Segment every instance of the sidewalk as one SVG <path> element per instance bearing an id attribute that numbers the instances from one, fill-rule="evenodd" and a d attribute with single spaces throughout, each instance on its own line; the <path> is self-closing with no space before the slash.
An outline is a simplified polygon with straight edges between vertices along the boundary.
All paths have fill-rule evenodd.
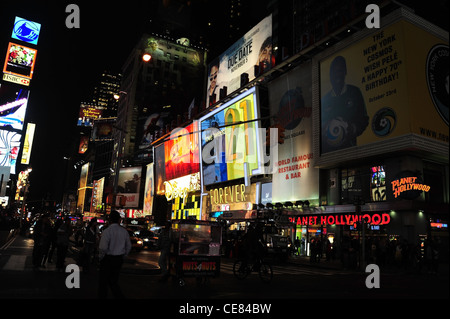
<path id="1" fill-rule="evenodd" d="M 329 269 L 346 271 L 351 272 L 359 272 L 363 271 L 359 267 L 352 269 L 345 269 L 340 259 L 329 260 L 328 262 L 324 257 L 319 263 L 310 263 L 310 257 L 300 256 L 289 256 L 287 262 L 291 264 L 295 264 L 300 266 L 320 268 L 321 269 Z M 418 269 L 410 267 L 406 270 L 401 267 L 397 265 L 387 265 L 380 268 L 382 273 L 397 274 L 421 274 L 425 275 L 427 274 L 432 275 L 428 271 L 426 266 L 422 266 L 422 268 L 419 273 Z M 438 270 L 438 275 L 444 277 L 449 275 L 449 263 L 444 261 L 439 263 Z"/>

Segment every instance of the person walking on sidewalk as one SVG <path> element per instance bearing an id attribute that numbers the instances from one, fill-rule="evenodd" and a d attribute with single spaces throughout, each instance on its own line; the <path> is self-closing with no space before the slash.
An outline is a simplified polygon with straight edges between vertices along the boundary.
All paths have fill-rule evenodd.
<path id="1" fill-rule="evenodd" d="M 167 221 L 163 230 L 159 238 L 160 256 L 158 262 L 159 265 L 161 270 L 161 275 L 160 282 L 162 282 L 166 281 L 169 277 L 169 272 L 168 261 L 170 249 L 171 239 L 170 234 L 171 226 L 171 222 Z"/>
<path id="2" fill-rule="evenodd" d="M 97 218 L 93 218 L 89 223 L 85 230 L 84 237 L 84 245 L 81 254 L 81 262 L 83 269 L 83 273 L 88 273 L 90 269 L 90 264 L 94 262 L 95 253 L 97 242 L 98 233 L 97 232 Z"/>
<path id="3" fill-rule="evenodd" d="M 111 290 L 115 298 L 124 298 L 124 296 L 118 282 L 124 256 L 128 255 L 131 250 L 131 243 L 129 235 L 126 229 L 120 226 L 120 222 L 121 218 L 119 212 L 113 210 L 110 215 L 109 220 L 110 224 L 103 232 L 100 240 L 99 247 L 100 273 L 99 271 L 99 287 L 98 294 L 99 298 L 103 299 L 107 297 L 108 289 L 108 285 Z"/>

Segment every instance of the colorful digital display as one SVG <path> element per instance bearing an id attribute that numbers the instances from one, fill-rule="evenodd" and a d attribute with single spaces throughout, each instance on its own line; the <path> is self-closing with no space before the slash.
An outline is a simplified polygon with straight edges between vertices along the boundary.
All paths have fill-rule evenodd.
<path id="1" fill-rule="evenodd" d="M 251 81 L 258 76 L 268 70 L 273 66 L 272 41 L 272 16 L 270 15 L 264 19 L 230 47 L 219 57 L 209 64 L 208 69 L 206 104 L 208 106 L 220 100 L 220 89 L 226 89 L 228 94 L 240 88 L 241 86 L 241 75 L 245 73 L 248 75 L 248 80 Z M 215 101 L 210 99 L 215 97 Z"/>
<path id="2" fill-rule="evenodd" d="M 261 173 L 262 156 L 261 147 L 258 143 L 260 136 L 259 128 L 260 124 L 254 120 L 259 118 L 258 100 L 256 88 L 252 88 L 203 117 L 199 120 L 201 127 L 201 150 L 203 182 L 206 185 L 237 179 L 243 177 Z"/>
<path id="3" fill-rule="evenodd" d="M 35 132 L 36 124 L 32 123 L 28 123 L 25 137 L 24 141 L 22 154 L 21 163 L 22 164 L 28 165 L 30 162 L 31 153 L 34 137 Z"/>
<path id="4" fill-rule="evenodd" d="M 13 129 L 22 130 L 23 128 L 26 112 L 28 102 L 29 92 L 27 89 L 19 89 L 11 85 L 4 84 L 0 84 L 0 127 L 5 128 L 9 128 Z"/>
<path id="5" fill-rule="evenodd" d="M 199 172 L 200 164 L 199 166 L 198 128 L 198 122 L 194 122 L 185 128 L 177 128 L 172 131 L 169 140 L 164 143 L 165 157 L 165 168 L 166 180 L 171 180 L 180 177 Z"/>
<path id="6" fill-rule="evenodd" d="M 3 71 L 4 73 L 9 74 L 15 75 L 29 79 L 33 78 L 33 73 L 35 65 L 37 50 L 14 43 L 10 42 L 8 48 Z"/>
<path id="7" fill-rule="evenodd" d="M 16 173 L 16 166 L 18 155 L 20 150 L 22 134 L 14 132 L 5 130 L 0 130 L 0 166 L 9 166 L 11 170 L 10 171 L 11 175 Z"/>
<path id="8" fill-rule="evenodd" d="M 37 45 L 39 38 L 41 28 L 41 24 L 31 21 L 18 17 L 16 17 L 15 20 L 13 29 L 11 37 L 18 40 L 29 43 L 30 44 Z"/>

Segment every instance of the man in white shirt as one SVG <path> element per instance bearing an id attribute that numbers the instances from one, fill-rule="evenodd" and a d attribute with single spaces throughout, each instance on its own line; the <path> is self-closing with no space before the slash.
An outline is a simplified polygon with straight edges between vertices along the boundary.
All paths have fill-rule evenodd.
<path id="1" fill-rule="evenodd" d="M 100 240 L 99 247 L 100 270 L 99 279 L 99 298 L 106 298 L 108 286 L 110 287 L 115 298 L 124 298 L 123 294 L 118 283 L 120 271 L 122 266 L 124 256 L 128 255 L 131 249 L 131 243 L 129 235 L 125 228 L 120 226 L 120 214 L 116 211 L 112 211 L 109 217 L 110 224 L 103 232 Z"/>

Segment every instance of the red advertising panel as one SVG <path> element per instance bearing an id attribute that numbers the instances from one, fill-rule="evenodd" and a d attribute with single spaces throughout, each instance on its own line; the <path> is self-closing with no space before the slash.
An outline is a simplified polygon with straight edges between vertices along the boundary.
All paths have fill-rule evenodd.
<path id="1" fill-rule="evenodd" d="M 165 168 L 166 180 L 171 180 L 180 177 L 199 172 L 199 155 L 197 125 L 197 121 L 184 128 L 178 128 L 172 131 L 169 140 L 164 143 L 165 159 Z"/>

